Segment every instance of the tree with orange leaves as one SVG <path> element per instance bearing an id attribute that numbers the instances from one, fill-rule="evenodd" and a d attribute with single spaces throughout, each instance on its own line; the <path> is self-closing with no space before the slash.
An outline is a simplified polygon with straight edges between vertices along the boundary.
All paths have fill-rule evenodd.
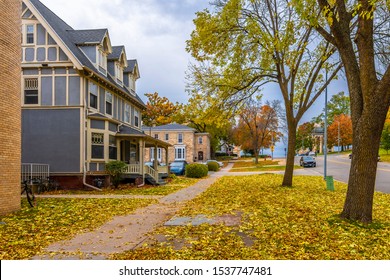
<path id="1" fill-rule="evenodd" d="M 233 130 L 233 138 L 236 145 L 240 145 L 243 150 L 254 150 L 255 162 L 258 163 L 259 154 L 260 148 L 269 148 L 277 142 L 282 135 L 278 130 L 279 117 L 278 114 L 281 110 L 280 101 L 276 100 L 262 105 L 260 98 L 256 99 L 249 99 L 244 105 L 239 114 L 238 125 Z"/>
<path id="2" fill-rule="evenodd" d="M 336 116 L 335 116 L 332 123 L 328 128 L 328 147 L 337 146 L 340 144 L 341 148 L 342 147 L 353 144 L 352 143 L 352 121 L 350 115 L 341 114 Z M 340 141 L 337 139 L 340 138 Z"/>
<path id="3" fill-rule="evenodd" d="M 153 93 L 146 93 L 145 95 L 148 99 L 146 105 L 146 109 L 143 113 L 143 124 L 147 126 L 151 126 L 155 125 L 156 126 L 168 124 L 174 121 L 175 114 L 180 110 L 182 104 L 176 103 L 172 103 L 168 98 L 159 96 L 157 92 Z"/>

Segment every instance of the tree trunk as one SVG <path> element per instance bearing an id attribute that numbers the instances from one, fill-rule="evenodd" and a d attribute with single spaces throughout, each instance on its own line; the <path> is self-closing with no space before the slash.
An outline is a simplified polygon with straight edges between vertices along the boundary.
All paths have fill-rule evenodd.
<path id="1" fill-rule="evenodd" d="M 282 185 L 285 186 L 292 186 L 293 177 L 294 165 L 295 150 L 296 138 L 296 130 L 297 126 L 295 125 L 293 121 L 288 121 L 288 146 L 287 150 L 286 167 L 285 171 Z"/>
<path id="2" fill-rule="evenodd" d="M 374 197 L 377 163 L 381 134 L 386 114 L 380 111 L 387 111 L 386 106 L 380 106 L 386 108 L 380 108 L 377 105 L 378 114 L 366 114 L 362 115 L 356 128 L 353 134 L 353 143 L 351 167 L 349 177 L 348 188 L 345 202 L 341 217 L 351 220 L 357 220 L 364 223 L 370 223 L 372 220 L 373 196 Z"/>

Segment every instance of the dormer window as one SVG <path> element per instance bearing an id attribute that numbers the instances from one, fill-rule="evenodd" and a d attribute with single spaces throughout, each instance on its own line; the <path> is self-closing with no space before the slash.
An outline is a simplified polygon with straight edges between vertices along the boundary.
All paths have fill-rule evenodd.
<path id="1" fill-rule="evenodd" d="M 115 63 L 115 73 L 117 81 L 119 84 L 123 84 L 123 69 L 121 65 L 119 64 L 121 63 Z"/>
<path id="2" fill-rule="evenodd" d="M 99 71 L 105 74 L 106 74 L 107 64 L 107 56 L 102 49 L 99 48 L 98 55 L 98 63 Z"/>

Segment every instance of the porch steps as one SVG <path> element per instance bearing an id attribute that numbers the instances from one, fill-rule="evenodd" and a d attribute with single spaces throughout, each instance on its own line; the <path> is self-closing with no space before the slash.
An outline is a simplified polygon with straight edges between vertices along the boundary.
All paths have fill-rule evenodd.
<path id="1" fill-rule="evenodd" d="M 149 182 L 150 184 L 155 185 L 165 185 L 166 183 L 166 181 L 160 178 L 156 183 L 156 181 L 152 176 L 148 175 L 146 175 L 145 178 L 145 180 Z"/>

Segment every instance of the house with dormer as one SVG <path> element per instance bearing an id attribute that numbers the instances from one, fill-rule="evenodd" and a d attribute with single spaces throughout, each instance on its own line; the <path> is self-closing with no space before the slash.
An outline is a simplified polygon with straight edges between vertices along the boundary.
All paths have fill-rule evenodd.
<path id="1" fill-rule="evenodd" d="M 137 94 L 136 83 L 140 76 L 137 59 L 129 59 L 124 46 L 113 46 L 107 29 L 95 29 L 75 30 L 38 0 L 22 0 L 22 105 L 22 163 L 33 163 L 48 164 L 50 168 L 50 176 L 56 177 L 64 186 L 90 185 L 95 176 L 105 176 L 105 166 L 108 161 L 119 160 L 127 162 L 128 166 L 126 172 L 129 178 L 147 178 L 158 181 L 158 172 L 151 167 L 144 165 L 145 149 L 150 148 L 168 149 L 169 144 L 144 133 L 141 128 L 142 111 L 146 106 Z"/>

